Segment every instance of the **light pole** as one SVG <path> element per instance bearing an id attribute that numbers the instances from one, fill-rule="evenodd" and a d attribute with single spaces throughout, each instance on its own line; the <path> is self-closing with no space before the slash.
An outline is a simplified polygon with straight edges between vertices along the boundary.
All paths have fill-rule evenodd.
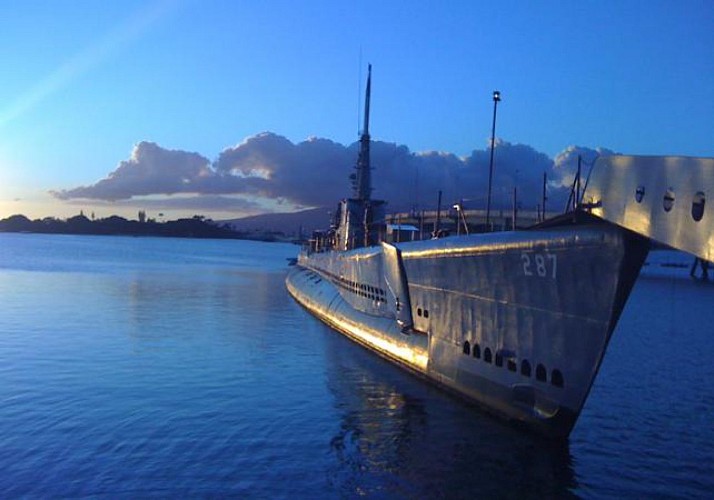
<path id="1" fill-rule="evenodd" d="M 490 226 L 490 217 L 491 197 L 492 187 L 493 167 L 493 163 L 495 140 L 496 114 L 498 102 L 501 100 L 500 93 L 497 89 L 493 93 L 493 98 L 494 104 L 493 115 L 490 156 L 488 190 L 487 199 L 486 222 L 487 231 Z"/>
<path id="2" fill-rule="evenodd" d="M 463 204 L 463 200 L 462 200 L 452 206 L 456 210 L 457 226 L 457 235 L 460 235 L 460 227 L 463 222 L 465 234 L 469 234 L 468 226 L 466 220 L 466 216 L 464 212 Z"/>
<path id="3" fill-rule="evenodd" d="M 460 205 L 461 204 L 457 203 L 452 206 L 452 208 L 456 210 L 456 222 L 457 236 L 460 235 Z"/>

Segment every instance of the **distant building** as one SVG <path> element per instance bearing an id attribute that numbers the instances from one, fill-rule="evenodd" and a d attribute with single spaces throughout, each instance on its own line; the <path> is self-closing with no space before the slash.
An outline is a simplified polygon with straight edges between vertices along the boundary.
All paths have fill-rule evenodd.
<path id="1" fill-rule="evenodd" d="M 138 213 L 138 219 L 140 223 L 145 223 L 146 221 L 146 213 L 144 210 L 140 210 Z"/>
<path id="2" fill-rule="evenodd" d="M 419 235 L 419 229 L 413 225 L 405 224 L 386 224 L 387 242 L 404 242 L 417 240 Z"/>

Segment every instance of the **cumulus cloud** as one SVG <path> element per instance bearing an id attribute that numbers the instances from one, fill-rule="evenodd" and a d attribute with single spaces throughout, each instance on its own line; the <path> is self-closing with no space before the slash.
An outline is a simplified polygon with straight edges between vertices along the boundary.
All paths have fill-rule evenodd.
<path id="1" fill-rule="evenodd" d="M 271 133 L 263 133 L 247 139 L 242 144 L 223 150 L 214 164 L 217 175 L 223 178 L 233 178 L 240 190 L 235 192 L 251 194 L 273 199 L 286 200 L 299 206 L 323 206 L 333 201 L 345 192 L 348 185 L 347 176 L 350 172 L 349 167 L 355 160 L 356 152 L 330 140 L 314 138 L 295 144 L 284 137 Z"/>
<path id="2" fill-rule="evenodd" d="M 604 155 L 615 154 L 611 150 L 604 148 L 589 149 L 589 148 L 571 145 L 566 148 L 555 157 L 554 162 L 554 170 L 555 176 L 553 180 L 554 185 L 568 187 L 572 186 L 577 171 L 578 157 L 581 157 L 581 176 L 586 177 L 592 165 L 599 156 Z"/>
<path id="3" fill-rule="evenodd" d="M 185 210 L 191 210 L 209 212 L 213 211 L 228 212 L 239 212 L 245 214 L 257 214 L 266 211 L 266 206 L 253 199 L 233 196 L 209 195 L 185 195 L 181 196 L 164 196 L 142 197 L 125 200 L 110 201 L 106 200 L 93 200 L 92 206 L 112 208 L 149 209 L 156 211 Z M 66 202 L 75 206 L 82 207 L 86 206 L 87 199 L 71 199 Z"/>
<path id="4" fill-rule="evenodd" d="M 154 143 L 142 142 L 135 146 L 128 160 L 121 161 L 115 170 L 95 184 L 51 192 L 55 197 L 65 200 L 89 199 L 110 202 L 148 196 L 162 196 L 164 205 L 174 194 L 174 203 L 186 207 L 257 207 L 261 199 L 297 207 L 331 206 L 340 198 L 351 194 L 349 175 L 354 172 L 358 143 L 345 146 L 327 139 L 313 138 L 296 144 L 277 134 L 266 132 L 248 138 L 241 143 L 223 150 L 214 162 L 197 153 L 165 149 Z M 437 191 L 443 191 L 445 204 L 463 198 L 468 209 L 485 206 L 490 152 L 488 145 L 463 158 L 447 152 L 413 152 L 403 145 L 374 141 L 371 146 L 374 198 L 388 200 L 393 210 L 435 206 Z M 540 202 L 543 173 L 548 175 L 550 200 L 556 202 L 566 199 L 578 153 L 588 162 L 607 150 L 570 147 L 553 159 L 529 146 L 498 140 L 495 149 L 492 205 L 508 205 L 513 187 L 517 185 L 522 207 L 533 208 Z"/>
<path id="5" fill-rule="evenodd" d="M 118 167 L 107 177 L 90 186 L 83 186 L 67 190 L 52 191 L 51 193 L 58 198 L 65 200 L 79 198 L 113 201 L 131 198 L 137 196 L 155 194 L 172 194 L 186 192 L 198 192 L 197 188 L 205 179 L 213 175 L 209 160 L 197 153 L 165 149 L 152 142 L 141 142 L 135 146 L 129 159 L 120 162 Z"/>

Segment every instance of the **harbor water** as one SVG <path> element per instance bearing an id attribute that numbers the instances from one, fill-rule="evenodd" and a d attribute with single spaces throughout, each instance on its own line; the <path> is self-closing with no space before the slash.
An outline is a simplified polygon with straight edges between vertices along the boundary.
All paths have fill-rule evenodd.
<path id="1" fill-rule="evenodd" d="M 681 266 L 645 270 L 636 284 L 576 428 L 566 443 L 554 444 L 510 426 L 386 362 L 318 322 L 289 297 L 283 285 L 289 258 L 296 255 L 298 246 L 241 241 L 19 234 L 0 233 L 0 494 L 2 498 L 31 497 L 434 498 L 612 497 L 619 498 L 710 498 L 714 480 L 714 284 L 692 280 Z"/>

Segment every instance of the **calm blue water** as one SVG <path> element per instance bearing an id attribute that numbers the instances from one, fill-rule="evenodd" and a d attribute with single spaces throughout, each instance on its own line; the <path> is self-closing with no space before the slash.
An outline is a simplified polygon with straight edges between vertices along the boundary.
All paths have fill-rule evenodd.
<path id="1" fill-rule="evenodd" d="M 357 498 L 630 497 L 711 497 L 714 479 L 714 287 L 667 275 L 639 279 L 583 413 L 567 445 L 553 445 L 503 424 L 397 369 L 314 320 L 288 297 L 283 284 L 287 258 L 296 255 L 296 246 L 255 242 L 12 234 L 0 234 L 0 495 L 4 497 L 120 497 Z"/>

